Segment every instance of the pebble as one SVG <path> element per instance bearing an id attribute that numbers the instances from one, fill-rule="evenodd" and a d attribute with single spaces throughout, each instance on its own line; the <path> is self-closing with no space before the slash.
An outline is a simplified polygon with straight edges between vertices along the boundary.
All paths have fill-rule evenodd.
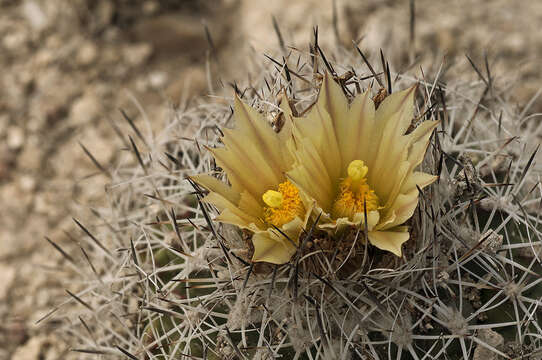
<path id="1" fill-rule="evenodd" d="M 55 59 L 58 54 L 57 52 L 49 48 L 43 48 L 37 52 L 34 58 L 34 62 L 37 67 L 46 67 L 54 63 Z"/>
<path id="2" fill-rule="evenodd" d="M 29 97 L 30 102 L 29 113 L 30 119 L 36 119 L 39 123 L 37 126 L 40 130 L 43 126 L 50 125 L 64 117 L 69 102 L 81 89 L 81 84 L 76 81 L 73 76 L 65 76 L 57 67 L 49 67 L 45 70 L 37 74 L 35 80 L 35 90 L 38 96 Z"/>
<path id="3" fill-rule="evenodd" d="M 24 132 L 22 128 L 17 126 L 10 126 L 7 130 L 7 144 L 9 149 L 14 150 L 18 150 L 23 146 L 25 137 L 24 136 Z"/>
<path id="4" fill-rule="evenodd" d="M 32 176 L 28 175 L 21 175 L 18 181 L 19 181 L 19 185 L 22 190 L 28 192 L 30 192 L 34 190 L 36 186 L 36 181 Z"/>
<path id="5" fill-rule="evenodd" d="M 145 15 L 151 15 L 156 14 L 160 7 L 160 5 L 157 1 L 153 0 L 147 0 L 149 1 L 145 1 L 142 8 Z"/>
<path id="6" fill-rule="evenodd" d="M 46 28 L 49 22 L 49 20 L 46 14 L 36 1 L 25 1 L 21 8 L 23 16 L 27 19 L 30 24 L 35 30 L 40 31 Z"/>
<path id="7" fill-rule="evenodd" d="M 4 265 L 0 264 L 0 300 L 6 299 L 8 294 L 8 290 L 9 290 L 12 284 L 15 279 L 16 272 L 14 267 Z"/>
<path id="8" fill-rule="evenodd" d="M 162 88 L 166 85 L 168 76 L 166 72 L 160 71 L 154 71 L 150 73 L 148 78 L 150 86 L 155 89 L 159 89 Z"/>
<path id="9" fill-rule="evenodd" d="M 34 337 L 32 338 L 22 346 L 17 348 L 14 354 L 12 355 L 11 360 L 29 360 L 40 359 L 41 351 L 43 346 L 46 339 L 40 336 L 38 337 Z"/>
<path id="10" fill-rule="evenodd" d="M 70 120 L 73 124 L 78 125 L 86 124 L 93 121 L 99 116 L 101 107 L 101 103 L 95 95 L 91 93 L 87 93 L 75 100 L 71 107 L 70 114 Z"/>
<path id="11" fill-rule="evenodd" d="M 16 32 L 14 33 L 9 33 L 4 35 L 2 41 L 4 47 L 9 50 L 15 50 L 22 47 L 27 40 L 27 35 L 23 32 Z"/>
<path id="12" fill-rule="evenodd" d="M 2 137 L 7 130 L 9 122 L 9 115 L 7 114 L 0 114 L 0 137 Z"/>
<path id="13" fill-rule="evenodd" d="M 78 65 L 85 66 L 89 65 L 95 62 L 96 59 L 98 54 L 98 50 L 95 44 L 91 42 L 85 42 L 87 43 L 83 44 L 77 53 L 76 57 L 76 61 Z"/>
<path id="14" fill-rule="evenodd" d="M 42 162 L 41 156 L 42 152 L 38 143 L 38 139 L 34 136 L 32 136 L 22 149 L 22 152 L 18 154 L 17 159 L 17 166 L 19 170 L 33 172 L 38 171 L 41 165 L 42 165 L 41 160 Z"/>
<path id="15" fill-rule="evenodd" d="M 148 43 L 136 43 L 138 44 L 127 45 L 123 50 L 123 56 L 126 62 L 130 65 L 134 67 L 140 66 L 146 63 L 152 54 L 153 50 L 151 45 Z"/>
<path id="16" fill-rule="evenodd" d="M 113 18 L 115 10 L 114 6 L 115 6 L 113 2 L 109 0 L 103 0 L 99 1 L 94 12 L 97 23 L 100 27 L 105 27 L 110 24 Z"/>

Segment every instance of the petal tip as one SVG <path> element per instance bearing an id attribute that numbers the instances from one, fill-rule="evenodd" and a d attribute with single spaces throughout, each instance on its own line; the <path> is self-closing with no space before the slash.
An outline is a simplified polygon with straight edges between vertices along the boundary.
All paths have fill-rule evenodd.
<path id="1" fill-rule="evenodd" d="M 369 240 L 371 244 L 380 249 L 386 251 L 390 252 L 399 257 L 402 257 L 402 244 L 410 239 L 410 234 L 405 231 L 376 231 L 374 232 L 369 232 Z"/>

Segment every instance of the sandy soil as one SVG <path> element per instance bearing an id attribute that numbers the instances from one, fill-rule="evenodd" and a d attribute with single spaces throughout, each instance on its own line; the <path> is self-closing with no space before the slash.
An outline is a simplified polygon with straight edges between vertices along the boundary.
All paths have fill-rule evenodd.
<path id="1" fill-rule="evenodd" d="M 480 1 L 459 0 L 442 2 L 417 0 L 414 49 L 409 45 L 410 9 L 408 1 L 371 1 L 337 0 L 335 28 L 332 1 L 256 1 L 226 0 L 209 3 L 202 0 L 185 1 L 59 0 L 0 0 L 0 199 L 0 359 L 64 359 L 70 347 L 54 334 L 55 322 L 35 323 L 63 299 L 70 284 L 65 275 L 66 260 L 45 240 L 45 236 L 71 252 L 78 249 L 72 239 L 80 234 L 71 217 L 84 219 L 90 207 L 100 205 L 108 178 L 99 172 L 80 144 L 89 149 L 97 161 L 105 167 L 114 163 L 119 142 L 110 123 L 129 129 L 119 110 L 123 109 L 134 121 L 139 122 L 141 106 L 152 119 L 153 126 L 160 127 L 167 119 L 171 108 L 183 104 L 191 98 L 208 92 L 205 63 L 207 58 L 213 58 L 212 72 L 215 80 L 246 79 L 244 64 L 249 60 L 264 61 L 262 53 L 276 54 L 278 42 L 270 17 L 274 15 L 286 43 L 306 47 L 313 26 L 319 24 L 322 48 L 332 48 L 338 43 L 348 46 L 353 39 L 361 40 L 361 46 L 371 52 L 383 49 L 396 70 L 416 59 L 425 66 L 446 59 L 446 64 L 459 63 L 459 70 L 468 67 L 464 54 L 468 53 L 481 66 L 486 52 L 495 78 L 517 81 L 515 98 L 520 106 L 526 104 L 541 86 L 539 66 L 542 55 L 542 39 L 536 26 L 542 22 L 542 2 L 531 0 L 515 5 L 506 0 Z M 208 43 L 203 24 L 208 26 L 213 48 Z M 536 101 L 531 111 L 542 111 L 542 102 Z"/>

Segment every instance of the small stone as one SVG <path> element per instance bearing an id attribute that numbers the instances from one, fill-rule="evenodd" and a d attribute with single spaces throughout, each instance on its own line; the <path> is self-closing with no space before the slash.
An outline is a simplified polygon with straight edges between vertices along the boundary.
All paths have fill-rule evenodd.
<path id="1" fill-rule="evenodd" d="M 79 125 L 88 123 L 94 120 L 98 117 L 100 113 L 101 105 L 99 101 L 95 95 L 91 93 L 87 93 L 75 100 L 71 107 L 70 114 L 70 119 L 74 124 Z"/>
<path id="2" fill-rule="evenodd" d="M 149 78 L 148 78 L 150 86 L 154 89 L 160 89 L 164 87 L 166 85 L 167 81 L 167 73 L 166 73 L 162 71 L 154 71 L 149 74 Z"/>
<path id="3" fill-rule="evenodd" d="M 46 47 L 53 50 L 60 50 L 60 48 L 65 46 L 66 45 L 64 37 L 61 34 L 55 33 L 47 37 L 45 44 L 45 48 Z"/>
<path id="4" fill-rule="evenodd" d="M 30 24 L 35 30 L 40 31 L 46 28 L 49 21 L 46 14 L 38 4 L 36 1 L 25 1 L 21 8 L 23 16 L 27 19 Z"/>
<path id="5" fill-rule="evenodd" d="M 27 91 L 31 89 L 30 88 L 34 81 L 34 78 L 35 74 L 29 69 L 23 66 L 19 69 L 17 69 L 17 79 L 22 87 Z"/>
<path id="6" fill-rule="evenodd" d="M 99 27 L 105 27 L 111 23 L 115 11 L 113 2 L 109 0 L 103 0 L 98 2 L 98 4 L 94 12 L 96 16 L 97 22 Z"/>
<path id="7" fill-rule="evenodd" d="M 7 130 L 7 140 L 8 148 L 12 150 L 17 150 L 21 148 L 23 146 L 24 142 L 24 133 L 23 129 L 17 126 L 10 126 Z"/>
<path id="8" fill-rule="evenodd" d="M 96 60 L 98 53 L 98 52 L 97 48 L 95 44 L 91 42 L 85 42 L 87 43 L 83 44 L 77 53 L 76 57 L 76 61 L 78 65 L 85 66 L 92 64 Z"/>
<path id="9" fill-rule="evenodd" d="M 147 0 L 143 5 L 143 13 L 146 15 L 152 15 L 156 13 L 159 9 L 159 5 L 160 6 L 158 2 L 153 0 Z"/>
<path id="10" fill-rule="evenodd" d="M 0 137 L 2 137 L 7 130 L 9 122 L 9 115 L 7 114 L 0 114 Z"/>
<path id="11" fill-rule="evenodd" d="M 135 67 L 140 66 L 146 63 L 149 58 L 152 54 L 153 50 L 151 45 L 147 43 L 140 43 L 127 46 L 123 49 L 123 56 L 126 62 L 131 66 Z"/>
<path id="12" fill-rule="evenodd" d="M 10 33 L 3 36 L 2 42 L 5 48 L 9 50 L 15 50 L 23 47 L 27 40 L 27 35 L 23 32 L 13 32 L 15 33 Z"/>
<path id="13" fill-rule="evenodd" d="M 29 137 L 29 141 L 25 145 L 20 153 L 17 158 L 17 166 L 20 170 L 27 171 L 37 171 L 42 164 L 41 152 L 37 139 L 34 137 Z"/>
<path id="14" fill-rule="evenodd" d="M 64 74 L 56 67 L 50 67 L 37 74 L 35 81 L 35 95 L 30 98 L 29 118 L 38 120 L 37 126 L 40 131 L 44 126 L 49 126 L 64 117 L 67 110 L 68 105 L 75 96 L 81 91 L 81 87 L 79 83 L 75 81 L 73 76 L 68 76 Z"/>
<path id="15" fill-rule="evenodd" d="M 113 43 L 120 40 L 122 36 L 122 32 L 117 28 L 108 28 L 106 29 L 105 29 L 103 34 L 102 37 L 103 40 L 108 43 Z"/>
<path id="16" fill-rule="evenodd" d="M 47 197 L 43 194 L 40 193 L 36 195 L 34 202 L 34 210 L 36 213 L 47 214 L 51 209 L 52 211 L 52 206 L 47 202 L 46 198 Z"/>
<path id="17" fill-rule="evenodd" d="M 23 360 L 40 359 L 42 348 L 45 344 L 46 340 L 44 337 L 32 337 L 27 343 L 22 346 L 17 348 L 15 352 L 10 359 L 14 360 Z"/>
<path id="18" fill-rule="evenodd" d="M 55 51 L 48 48 L 44 48 L 40 50 L 39 50 L 35 56 L 34 60 L 37 67 L 45 67 L 53 63 L 57 54 Z"/>
<path id="19" fill-rule="evenodd" d="M 8 182 L 0 186 L 0 202 L 2 205 L 1 214 L 4 215 L 9 214 L 9 216 L 2 216 L 2 220 L 3 222 L 2 227 L 10 228 L 17 227 L 24 221 L 24 217 L 28 216 L 27 209 L 31 204 L 33 199 L 33 194 L 22 191 L 18 183 L 14 182 Z M 9 244 L 10 241 L 13 245 L 18 246 L 23 243 L 22 239 L 16 237 L 12 240 L 8 238 L 8 242 L 2 242 L 2 248 L 8 252 L 16 252 L 18 249 Z"/>
<path id="20" fill-rule="evenodd" d="M 26 175 L 22 175 L 19 179 L 19 185 L 23 191 L 30 192 L 31 192 L 35 189 L 36 185 L 36 181 L 32 176 Z"/>
<path id="21" fill-rule="evenodd" d="M 3 265 L 0 264 L 0 300 L 3 300 L 7 298 L 8 291 L 10 288 L 15 278 L 16 272 L 14 267 Z"/>

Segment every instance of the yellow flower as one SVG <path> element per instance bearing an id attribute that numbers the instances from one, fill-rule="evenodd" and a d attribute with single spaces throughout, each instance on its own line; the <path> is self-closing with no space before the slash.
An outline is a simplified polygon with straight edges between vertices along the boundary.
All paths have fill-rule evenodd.
<path id="1" fill-rule="evenodd" d="M 215 206 L 220 212 L 217 221 L 228 223 L 253 232 L 252 240 L 254 247 L 253 261 L 264 261 L 277 264 L 287 263 L 296 251 L 299 236 L 309 217 L 311 208 L 294 185 L 286 178 L 285 173 L 292 168 L 293 158 L 287 146 L 291 141 L 291 116 L 286 116 L 286 121 L 279 134 L 275 132 L 262 115 L 236 97 L 234 106 L 235 130 L 223 129 L 224 136 L 222 140 L 225 147 L 210 149 L 217 163 L 226 173 L 230 186 L 210 175 L 196 175 L 191 179 L 211 192 L 202 200 Z M 291 110 L 283 105 L 285 114 L 291 115 Z M 285 98 L 282 104 L 288 104 Z"/>
<path id="2" fill-rule="evenodd" d="M 316 202 L 315 208 L 323 213 L 318 226 L 322 229 L 335 230 L 346 225 L 358 225 L 364 223 L 366 207 L 368 235 L 370 243 L 379 248 L 401 256 L 401 245 L 410 238 L 407 226 L 402 226 L 413 214 L 418 202 L 418 187 L 422 188 L 432 183 L 437 177 L 414 169 L 422 162 L 432 133 L 439 121 L 424 121 L 412 132 L 405 134 L 413 121 L 415 87 L 388 96 L 376 110 L 368 90 L 349 103 L 340 86 L 326 75 L 323 80 L 318 100 L 306 117 L 293 119 L 294 153 L 295 161 L 293 167 L 288 173 L 288 178 L 305 195 Z"/>

